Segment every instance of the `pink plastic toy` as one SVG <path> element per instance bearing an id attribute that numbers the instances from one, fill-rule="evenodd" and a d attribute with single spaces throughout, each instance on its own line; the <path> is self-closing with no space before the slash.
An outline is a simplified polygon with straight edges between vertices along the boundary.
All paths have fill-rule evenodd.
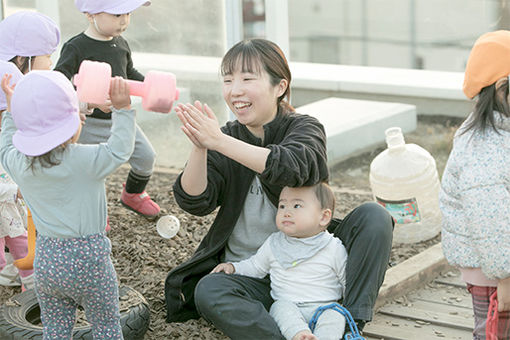
<path id="1" fill-rule="evenodd" d="M 144 110 L 165 113 L 169 113 L 172 108 L 173 102 L 179 98 L 179 92 L 176 86 L 176 78 L 174 74 L 166 72 L 150 71 L 146 74 L 144 82 L 128 80 L 130 92 L 131 95 L 142 97 L 142 106 Z M 78 99 L 83 102 L 97 104 L 103 104 L 107 100 L 109 92 L 111 77 L 111 66 L 107 63 L 85 60 L 81 63 L 78 74 L 74 75 L 74 84 L 77 88 Z"/>

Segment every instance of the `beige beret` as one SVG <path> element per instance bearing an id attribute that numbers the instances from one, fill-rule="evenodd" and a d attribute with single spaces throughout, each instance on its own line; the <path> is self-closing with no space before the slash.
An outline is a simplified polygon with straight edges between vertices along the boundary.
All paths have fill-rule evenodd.
<path id="1" fill-rule="evenodd" d="M 504 30 L 497 31 L 486 33 L 479 37 L 475 43 L 470 53 L 466 66 L 463 86 L 463 90 L 466 96 L 471 99 L 477 95 L 483 88 L 492 84 L 501 78 L 506 77 L 510 74 L 510 31 Z"/>

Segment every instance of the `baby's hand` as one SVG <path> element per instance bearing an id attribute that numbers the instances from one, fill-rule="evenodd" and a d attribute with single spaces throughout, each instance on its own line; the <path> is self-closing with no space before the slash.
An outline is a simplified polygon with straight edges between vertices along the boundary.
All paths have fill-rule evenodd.
<path id="1" fill-rule="evenodd" d="M 129 87 L 128 83 L 124 79 L 120 77 L 114 77 L 111 81 L 110 92 L 110 96 L 112 104 L 114 108 L 119 109 L 125 108 L 130 109 L 131 99 L 130 101 Z"/>
<path id="2" fill-rule="evenodd" d="M 5 94 L 7 106 L 7 109 L 10 113 L 11 109 L 10 107 L 11 101 L 11 100 L 14 90 L 15 85 L 9 85 L 13 76 L 10 74 L 4 74 L 1 81 L 1 87 Z"/>
<path id="3" fill-rule="evenodd" d="M 210 272 L 213 273 L 224 272 L 227 274 L 231 274 L 235 273 L 235 267 L 230 263 L 222 263 L 218 265 Z"/>

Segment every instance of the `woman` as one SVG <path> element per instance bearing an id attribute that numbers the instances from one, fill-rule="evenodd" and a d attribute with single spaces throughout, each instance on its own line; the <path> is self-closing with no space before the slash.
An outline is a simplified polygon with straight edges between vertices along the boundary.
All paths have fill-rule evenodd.
<path id="1" fill-rule="evenodd" d="M 192 214 L 203 216 L 220 207 L 215 220 L 192 258 L 170 272 L 165 283 L 168 322 L 181 321 L 202 316 L 232 339 L 282 339 L 277 325 L 267 312 L 272 303 L 268 278 L 260 279 L 209 272 L 220 262 L 240 261 L 253 255 L 269 235 L 276 231 L 275 219 L 278 197 L 283 187 L 309 186 L 328 179 L 326 152 L 326 138 L 323 126 L 313 117 L 297 114 L 289 104 L 291 74 L 283 52 L 272 42 L 261 39 L 252 39 L 235 44 L 224 56 L 221 67 L 224 99 L 238 119 L 220 128 L 215 115 L 209 107 L 197 101 L 194 105 L 179 105 L 175 110 L 183 124 L 182 130 L 194 145 L 184 170 L 174 183 L 174 195 L 180 207 Z M 342 240 L 348 251 L 346 296 L 343 302 L 361 327 L 372 318 L 372 309 L 386 270 L 392 241 L 392 222 L 388 213 L 374 202 L 358 207 L 342 221 L 334 220 L 327 229 Z"/>

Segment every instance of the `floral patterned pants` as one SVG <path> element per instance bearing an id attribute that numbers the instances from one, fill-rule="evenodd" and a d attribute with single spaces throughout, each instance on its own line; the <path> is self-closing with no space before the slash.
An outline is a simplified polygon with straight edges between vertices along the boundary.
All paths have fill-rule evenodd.
<path id="1" fill-rule="evenodd" d="M 120 321 L 118 287 L 116 273 L 110 258 L 111 244 L 103 232 L 81 238 L 60 239 L 38 235 L 37 240 L 34 264 L 35 274 L 35 289 L 41 311 L 41 319 L 43 326 L 43 340 L 64 339 L 71 339 L 76 317 L 77 306 L 82 306 L 85 311 L 87 320 L 91 325 L 94 339 L 123 339 Z"/>

